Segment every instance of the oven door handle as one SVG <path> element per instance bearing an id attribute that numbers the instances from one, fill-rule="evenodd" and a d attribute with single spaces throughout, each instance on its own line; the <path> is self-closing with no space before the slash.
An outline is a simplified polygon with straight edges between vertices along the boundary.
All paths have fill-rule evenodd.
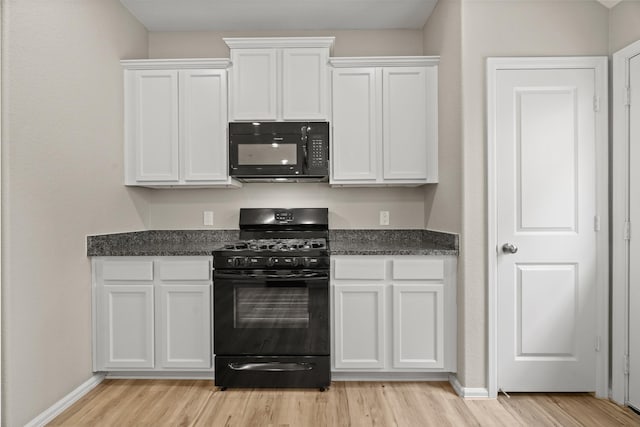
<path id="1" fill-rule="evenodd" d="M 251 371 L 274 372 L 283 372 L 306 371 L 313 370 L 313 364 L 302 362 L 294 363 L 288 362 L 262 362 L 260 363 L 229 363 L 228 366 L 231 370 L 238 371 Z"/>
<path id="2" fill-rule="evenodd" d="M 301 280 L 308 281 L 329 280 L 329 275 L 325 272 L 310 272 L 302 273 L 278 274 L 258 273 L 246 271 L 228 271 L 222 272 L 217 269 L 214 273 L 214 279 L 233 279 L 277 281 L 299 281 Z"/>

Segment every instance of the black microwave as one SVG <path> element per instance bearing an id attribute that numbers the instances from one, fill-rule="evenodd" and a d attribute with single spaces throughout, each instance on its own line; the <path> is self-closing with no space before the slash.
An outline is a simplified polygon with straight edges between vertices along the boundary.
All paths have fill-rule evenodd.
<path id="1" fill-rule="evenodd" d="M 234 122 L 229 124 L 229 173 L 231 177 L 246 182 L 311 181 L 320 182 L 328 180 L 329 170 L 329 122 Z"/>

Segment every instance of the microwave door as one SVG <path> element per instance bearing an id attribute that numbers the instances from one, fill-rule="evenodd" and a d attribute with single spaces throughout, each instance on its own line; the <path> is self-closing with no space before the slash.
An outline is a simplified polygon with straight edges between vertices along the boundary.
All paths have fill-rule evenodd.
<path id="1" fill-rule="evenodd" d="M 281 136 L 267 135 L 236 135 L 230 142 L 230 168 L 231 175 L 243 177 L 270 176 L 293 176 L 300 175 L 303 169 L 304 155 L 303 148 L 299 137 L 285 135 Z"/>

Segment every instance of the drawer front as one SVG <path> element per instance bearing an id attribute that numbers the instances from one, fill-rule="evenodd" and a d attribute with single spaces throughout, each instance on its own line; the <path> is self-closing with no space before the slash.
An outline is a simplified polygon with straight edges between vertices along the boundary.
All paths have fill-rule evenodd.
<path id="1" fill-rule="evenodd" d="M 207 258 L 202 260 L 197 260 L 161 261 L 159 264 L 159 278 L 163 281 L 206 281 L 210 279 L 211 275 L 211 267 L 210 262 Z"/>
<path id="2" fill-rule="evenodd" d="M 444 261 L 441 259 L 396 259 L 393 261 L 392 278 L 398 280 L 442 280 L 444 277 Z"/>
<path id="3" fill-rule="evenodd" d="M 153 280 L 153 261 L 148 260 L 124 261 L 105 261 L 103 265 L 103 280 L 108 281 L 149 281 Z"/>
<path id="4" fill-rule="evenodd" d="M 374 280 L 381 280 L 385 279 L 386 271 L 386 264 L 384 259 L 336 259 L 334 263 L 334 279 L 351 279 Z"/>

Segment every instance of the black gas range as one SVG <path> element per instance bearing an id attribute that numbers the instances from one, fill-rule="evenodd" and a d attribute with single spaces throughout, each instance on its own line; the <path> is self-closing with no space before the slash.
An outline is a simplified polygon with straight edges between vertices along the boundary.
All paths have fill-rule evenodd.
<path id="1" fill-rule="evenodd" d="M 214 324 L 215 384 L 224 389 L 228 387 L 316 387 L 323 390 L 330 385 L 329 336 L 329 279 L 328 212 L 327 208 L 273 209 L 240 209 L 240 241 L 229 244 L 213 252 L 214 262 Z"/>

